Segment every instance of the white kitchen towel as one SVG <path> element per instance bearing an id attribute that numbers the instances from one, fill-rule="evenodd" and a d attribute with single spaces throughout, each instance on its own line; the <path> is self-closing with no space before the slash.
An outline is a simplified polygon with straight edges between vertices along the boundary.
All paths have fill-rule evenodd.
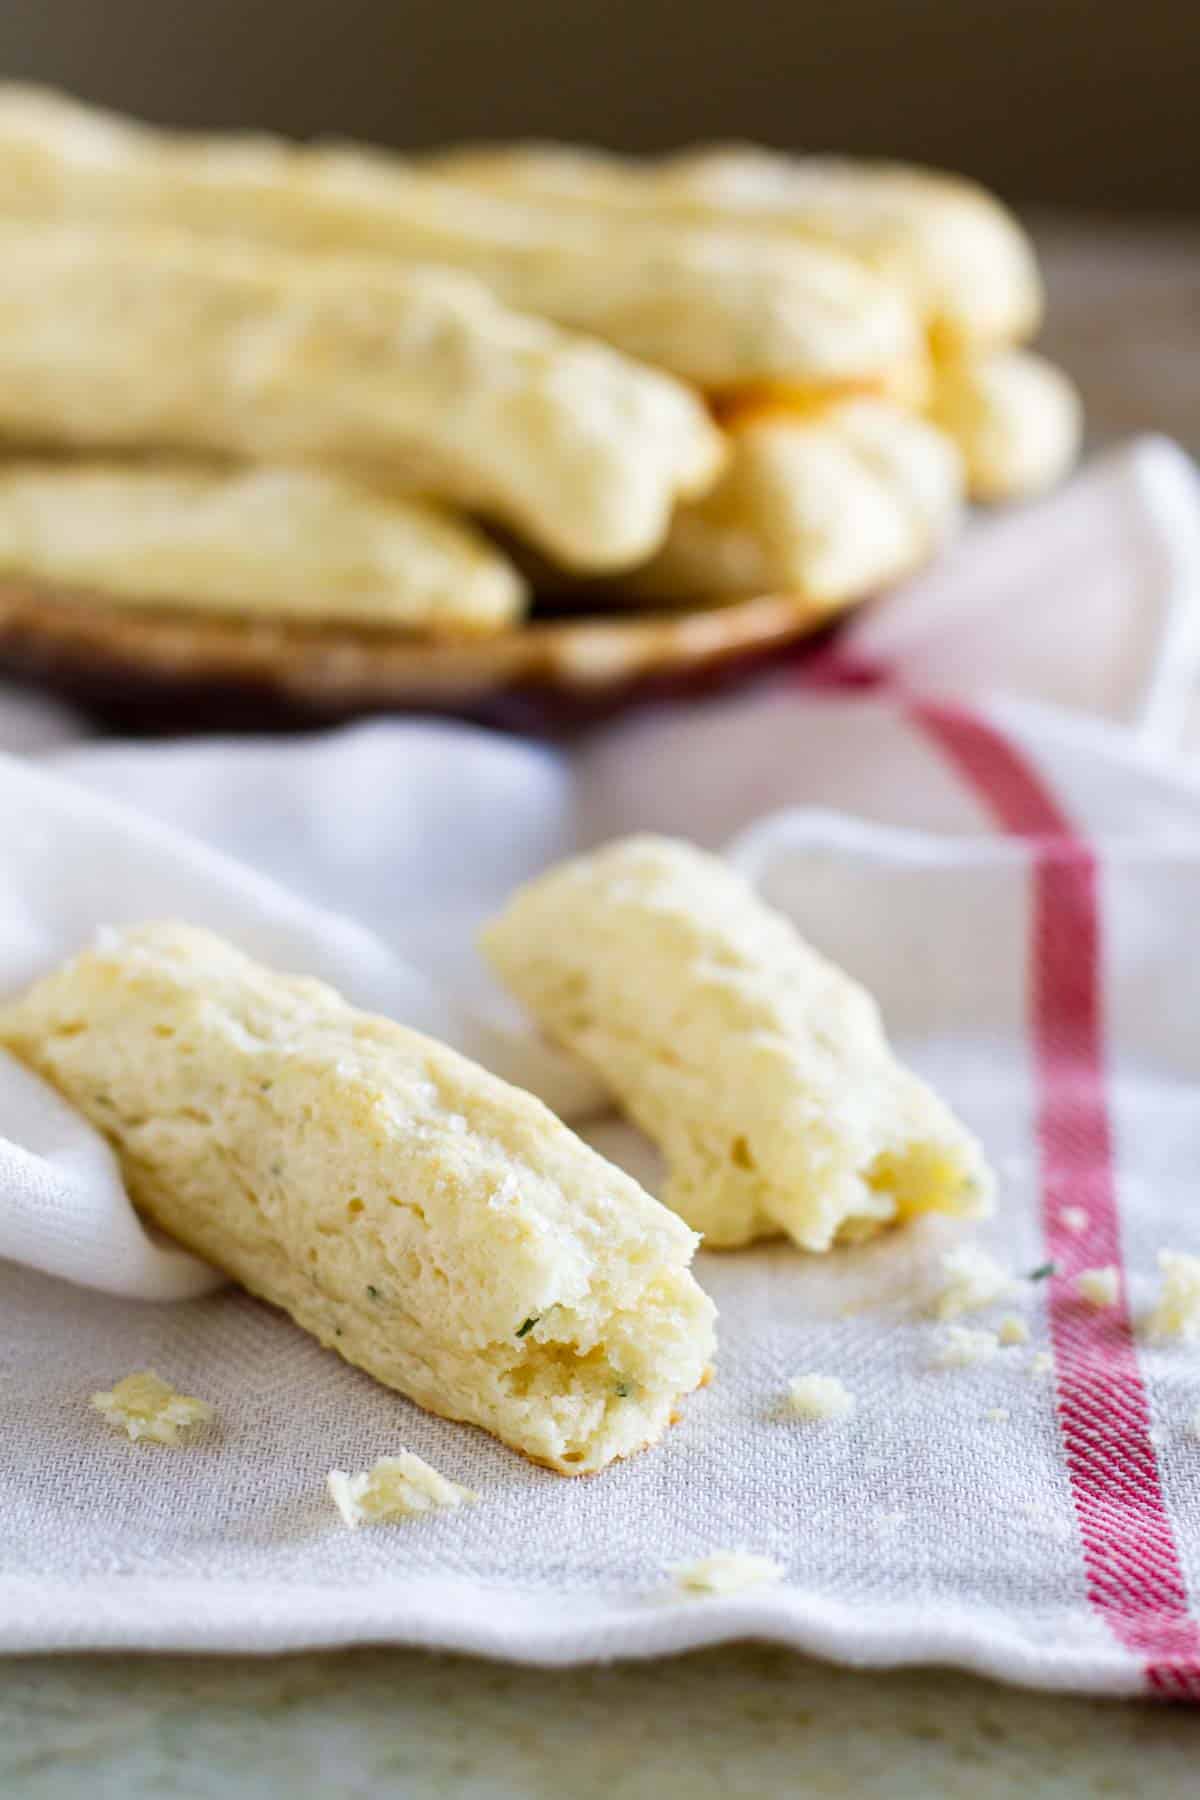
<path id="1" fill-rule="evenodd" d="M 6 839 L 0 873 L 0 993 L 14 992 L 103 929 L 150 918 L 181 917 L 225 933 L 249 952 L 327 979 L 355 1001 L 401 1018 L 460 1049 L 572 1115 L 599 1109 L 604 1097 L 592 1079 L 526 1032 L 511 1030 L 452 998 L 449 984 L 437 984 L 358 923 L 330 914 L 192 839 L 10 757 L 0 756 L 0 814 Z M 214 1284 L 211 1273 L 143 1231 L 123 1194 L 101 1141 L 7 1055 L 0 1057 L 0 1255 L 115 1293 L 154 1299 L 176 1298 Z M 345 857 L 353 841 L 353 783 L 341 802 L 328 793 L 329 811 Z M 555 772 L 549 768 L 530 794 L 548 829 L 554 816 Z M 320 781 L 297 789 L 320 818 Z M 487 770 L 481 768 L 476 794 L 485 789 L 499 803 Z M 240 797 L 234 778 L 222 803 L 238 808 Z"/>
<path id="2" fill-rule="evenodd" d="M 278 1648 L 366 1640 L 410 1642 L 550 1662 L 663 1651 L 738 1636 L 764 1636 L 857 1663 L 950 1660 L 1036 1686 L 1200 1696 L 1200 1352 L 1185 1344 L 1148 1345 L 1133 1327 L 1153 1296 L 1158 1246 L 1200 1251 L 1194 1172 L 1200 1160 L 1200 784 L 1168 754 L 1196 680 L 1196 508 L 1183 459 L 1152 443 L 1101 465 L 1058 502 L 979 531 L 956 558 L 960 613 L 918 586 L 865 622 L 840 671 L 876 689 L 849 692 L 829 662 L 721 701 L 640 716 L 560 753 L 442 724 L 384 723 L 298 743 L 84 747 L 59 756 L 54 774 L 12 758 L 1 768 L 0 988 L 8 989 L 102 924 L 171 911 L 217 925 L 269 960 L 333 977 L 359 1001 L 412 1018 L 545 1085 L 578 1117 L 595 1092 L 518 1031 L 471 953 L 472 929 L 511 885 L 574 845 L 649 826 L 727 849 L 806 934 L 874 987 L 898 1045 L 980 1131 L 1001 1175 L 997 1218 L 969 1231 L 937 1221 L 822 1260 L 774 1246 L 697 1261 L 722 1314 L 718 1376 L 659 1447 L 586 1482 L 534 1470 L 482 1434 L 429 1417 L 322 1351 L 286 1320 L 230 1289 L 195 1295 L 205 1273 L 136 1226 L 102 1144 L 19 1070 L 1 1083 L 0 1272 L 0 1647 Z M 957 1371 L 937 1366 L 942 1329 L 929 1316 L 942 1250 L 965 1237 L 988 1245 L 1020 1276 L 1053 1259 L 1057 1273 L 1015 1291 L 1030 1340 Z M 482 1494 L 476 1509 L 348 1535 L 323 1493 L 326 1469 L 361 1467 L 404 1444 Z M 186 1449 L 128 1445 L 87 1409 L 88 1392 L 145 1365 L 216 1404 L 218 1424 Z M 774 1557 L 784 1579 L 743 1594 L 689 1602 L 670 1588 L 669 1564 L 733 1545 Z M 792 1374 L 838 1374 L 858 1398 L 852 1418 L 824 1425 L 789 1420 L 779 1405 Z M 654 1183 L 654 1158 L 630 1131 L 604 1118 L 587 1135 Z M 1121 1270 L 1119 1305 L 1097 1312 L 1076 1296 L 1077 1271 L 1110 1263 Z M 1028 661 L 1028 645 L 1049 618 L 1061 662 Z M 1045 703 L 1087 701 L 1081 664 L 1092 672 L 1092 720 Z M 991 674 L 1034 697 L 983 698 Z M 986 667 L 964 666 L 974 618 Z"/>

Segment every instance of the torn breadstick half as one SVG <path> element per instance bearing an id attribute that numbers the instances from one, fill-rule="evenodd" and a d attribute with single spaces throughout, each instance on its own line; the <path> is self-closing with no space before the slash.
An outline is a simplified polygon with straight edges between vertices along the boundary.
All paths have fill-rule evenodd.
<path id="1" fill-rule="evenodd" d="M 697 396 L 670 377 L 499 305 L 484 287 L 456 273 L 297 257 L 167 234 L 134 234 L 0 223 L 0 437 L 93 452 L 168 449 L 284 461 L 321 460 L 378 467 L 388 482 L 495 516 L 571 567 L 611 570 L 639 561 L 660 544 L 677 501 L 710 486 L 723 460 L 723 441 Z"/>
<path id="2" fill-rule="evenodd" d="M 559 866 L 523 889 L 483 934 L 483 951 L 501 979 L 551 1035 L 590 1063 L 629 1115 L 662 1148 L 669 1168 L 664 1199 L 714 1246 L 736 1246 L 785 1233 L 806 1250 L 823 1251 L 924 1211 L 974 1216 L 989 1209 L 992 1181 L 980 1146 L 938 1097 L 892 1054 L 872 996 L 803 941 L 788 920 L 765 905 L 732 867 L 684 843 L 636 836 Z"/>
<path id="3" fill-rule="evenodd" d="M 923 351 L 920 326 L 903 294 L 838 249 L 810 242 L 771 242 L 693 222 L 584 217 L 557 204 L 485 194 L 438 179 L 393 154 L 352 147 L 307 147 L 269 138 L 195 137 L 157 131 L 33 88 L 0 88 L 0 214 L 33 222 L 181 231 L 203 238 L 233 239 L 324 257 L 352 254 L 386 263 L 436 265 L 473 274 L 509 306 L 588 334 L 710 391 L 751 383 L 891 376 Z"/>
<path id="4" fill-rule="evenodd" d="M 1000 349 L 935 359 L 928 408 L 930 418 L 961 448 L 971 499 L 986 503 L 1028 498 L 1051 489 L 1067 475 L 1078 458 L 1082 433 L 1082 407 L 1078 391 L 1067 375 L 1040 355 L 1020 349 Z"/>
<path id="5" fill-rule="evenodd" d="M 835 245 L 902 289 L 938 343 L 950 348 L 984 347 L 1020 340 L 1035 331 L 1042 309 L 1041 283 L 1031 242 L 1011 213 L 987 191 L 959 176 L 893 163 L 826 156 L 795 156 L 747 144 L 705 146 L 656 161 L 639 162 L 594 149 L 551 144 L 477 146 L 436 154 L 425 164 L 454 182 L 496 197 L 545 201 L 628 217 L 694 222 L 781 239 Z"/>
<path id="6" fill-rule="evenodd" d="M 669 605 L 722 602 L 759 593 L 796 593 L 832 611 L 876 592 L 922 566 L 958 530 L 963 506 L 963 462 L 953 442 L 935 426 L 883 401 L 853 399 L 806 411 L 767 405 L 731 417 L 729 462 L 725 474 L 708 495 L 679 509 L 659 555 L 619 579 L 618 591 Z"/>
<path id="7" fill-rule="evenodd" d="M 327 1346 L 431 1411 L 481 1426 L 526 1455 L 566 1475 L 590 1472 L 657 1440 L 681 1397 L 704 1380 L 713 1349 L 714 1309 L 689 1272 L 694 1234 L 527 1094 L 404 1026 L 356 1012 L 323 983 L 272 973 L 212 933 L 182 925 L 152 924 L 109 935 L 0 1011 L 0 1042 L 73 1102 L 115 1147 L 131 1198 L 147 1218 L 290 1316 Z"/>
<path id="8" fill-rule="evenodd" d="M 0 580 L 15 580 L 131 609 L 348 623 L 451 636 L 477 636 L 500 630 L 524 613 L 527 597 L 524 581 L 503 553 L 468 521 L 420 499 L 390 496 L 328 470 L 271 466 L 226 468 L 200 463 L 68 461 L 0 462 Z"/>

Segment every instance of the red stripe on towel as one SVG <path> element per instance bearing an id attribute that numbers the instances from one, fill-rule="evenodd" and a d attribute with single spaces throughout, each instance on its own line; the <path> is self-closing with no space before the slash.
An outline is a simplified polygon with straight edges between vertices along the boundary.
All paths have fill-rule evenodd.
<path id="1" fill-rule="evenodd" d="M 1185 1578 L 1160 1482 L 1146 1398 L 1135 1351 L 1122 1256 L 1106 1078 L 1102 986 L 1102 926 L 1096 858 L 1033 766 L 1004 735 L 979 715 L 948 703 L 911 701 L 911 715 L 974 790 L 1005 831 L 1030 843 L 1033 857 L 1033 932 L 1030 1005 L 1038 1084 L 1037 1131 L 1041 1164 L 1043 1220 L 1048 1251 L 1059 1268 L 1049 1287 L 1050 1328 L 1055 1354 L 1058 1410 L 1092 1603 L 1121 1642 L 1144 1660 L 1147 1683 L 1164 1696 L 1200 1701 L 1200 1624 L 1190 1616 Z M 1074 1277 L 1082 1268 L 1112 1262 L 1121 1272 L 1119 1306 L 1104 1310 L 1087 1307 L 1074 1294 Z M 1086 1233 L 1074 1235 L 1061 1224 L 1064 1205 L 1084 1206 L 1090 1218 Z"/>

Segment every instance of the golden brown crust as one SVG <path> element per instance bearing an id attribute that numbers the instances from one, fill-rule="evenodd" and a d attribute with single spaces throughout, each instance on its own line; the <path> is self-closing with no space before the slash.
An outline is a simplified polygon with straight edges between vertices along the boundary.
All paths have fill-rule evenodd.
<path id="1" fill-rule="evenodd" d="M 802 387 L 796 384 L 766 384 L 748 385 L 708 395 L 709 406 L 715 420 L 725 431 L 736 431 L 762 419 L 800 419 L 821 416 L 842 401 L 858 398 L 886 398 L 888 390 L 885 381 L 861 378 Z"/>
<path id="2" fill-rule="evenodd" d="M 762 418 L 812 418 L 821 416 L 845 402 L 860 399 L 887 401 L 907 410 L 921 410 L 927 403 L 932 385 L 928 360 L 915 358 L 887 372 L 804 383 L 770 382 L 745 383 L 710 392 L 706 396 L 714 420 L 726 431 L 735 431 Z"/>

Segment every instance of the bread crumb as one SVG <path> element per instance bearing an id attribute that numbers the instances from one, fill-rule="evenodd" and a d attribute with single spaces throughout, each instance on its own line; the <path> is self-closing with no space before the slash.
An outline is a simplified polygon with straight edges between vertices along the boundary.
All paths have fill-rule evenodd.
<path id="1" fill-rule="evenodd" d="M 386 1522 L 474 1503 L 479 1495 L 447 1479 L 416 1454 L 404 1449 L 397 1455 L 378 1459 L 369 1470 L 351 1475 L 335 1469 L 327 1477 L 328 1490 L 345 1524 L 352 1529 L 363 1523 Z"/>
<path id="2" fill-rule="evenodd" d="M 1090 1223 L 1090 1215 L 1086 1209 L 1080 1206 L 1066 1206 L 1060 1209 L 1058 1219 L 1063 1228 L 1075 1235 L 1081 1235 L 1086 1231 Z"/>
<path id="3" fill-rule="evenodd" d="M 1008 1421 L 1010 1417 L 1010 1411 L 1006 1408 L 997 1406 L 987 1410 L 984 1416 L 987 1421 L 993 1423 L 1003 1423 Z"/>
<path id="4" fill-rule="evenodd" d="M 676 1565 L 671 1571 L 675 1586 L 687 1594 L 717 1595 L 735 1592 L 755 1586 L 773 1584 L 781 1580 L 784 1573 L 783 1566 L 771 1558 L 740 1550 L 719 1550 L 690 1563 Z"/>
<path id="5" fill-rule="evenodd" d="M 1039 1376 L 1050 1372 L 1053 1366 L 1053 1358 L 1050 1352 L 1041 1351 L 1034 1354 L 1030 1361 L 1029 1372 L 1031 1376 Z"/>
<path id="6" fill-rule="evenodd" d="M 1200 1337 L 1200 1256 L 1164 1249 L 1158 1252 L 1157 1261 L 1163 1276 L 1158 1301 L 1145 1323 L 1145 1329 L 1150 1337 L 1192 1339 Z"/>
<path id="7" fill-rule="evenodd" d="M 1085 1302 L 1094 1308 L 1109 1308 L 1117 1305 L 1120 1289 L 1119 1274 L 1115 1264 L 1083 1270 L 1076 1278 L 1076 1291 Z"/>
<path id="8" fill-rule="evenodd" d="M 1011 1274 L 986 1252 L 974 1245 L 964 1245 L 942 1255 L 942 1269 L 948 1280 L 937 1301 L 936 1314 L 940 1319 L 949 1319 L 968 1312 L 981 1310 L 1012 1293 L 1014 1285 Z"/>
<path id="9" fill-rule="evenodd" d="M 856 1398 L 838 1378 L 819 1374 L 810 1374 L 793 1378 L 788 1385 L 788 1401 L 791 1412 L 807 1420 L 826 1421 L 845 1417 L 855 1410 Z"/>
<path id="10" fill-rule="evenodd" d="M 939 1367 L 956 1367 L 967 1366 L 990 1358 L 997 1352 L 999 1341 L 996 1333 L 988 1330 L 951 1326 L 945 1334 L 936 1360 Z"/>
<path id="11" fill-rule="evenodd" d="M 179 1443 L 181 1434 L 212 1419 L 214 1408 L 199 1398 L 181 1395 L 153 1370 L 130 1373 L 110 1390 L 91 1394 L 90 1403 L 115 1429 L 124 1431 L 132 1441 L 145 1440 L 172 1445 Z"/>
<path id="12" fill-rule="evenodd" d="M 1001 1345 L 1010 1346 L 1026 1344 L 1029 1338 L 1029 1330 L 1025 1321 L 1017 1314 L 1008 1314 L 1001 1318 L 998 1329 L 998 1338 Z"/>

